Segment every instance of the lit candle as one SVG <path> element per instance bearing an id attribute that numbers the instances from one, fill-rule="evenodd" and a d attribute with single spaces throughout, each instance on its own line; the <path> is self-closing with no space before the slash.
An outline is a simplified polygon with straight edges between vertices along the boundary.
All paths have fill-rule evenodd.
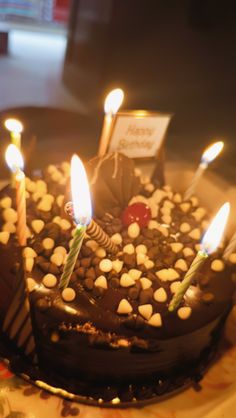
<path id="1" fill-rule="evenodd" d="M 218 141 L 207 148 L 202 155 L 201 160 L 201 161 L 189 187 L 186 191 L 184 195 L 184 200 L 188 200 L 193 194 L 200 179 L 204 172 L 208 167 L 209 163 L 211 163 L 219 154 L 222 151 L 224 144 L 222 141 Z"/>
<path id="2" fill-rule="evenodd" d="M 169 311 L 174 311 L 179 305 L 196 274 L 204 263 L 208 256 L 216 250 L 219 245 L 222 238 L 227 221 L 230 209 L 230 205 L 227 201 L 220 209 L 202 238 L 201 249 L 197 254 L 184 278 L 177 290 L 169 305 Z"/>
<path id="3" fill-rule="evenodd" d="M 225 260 L 227 260 L 232 252 L 233 252 L 236 247 L 236 232 L 235 232 L 232 237 L 223 254 L 224 261 Z"/>
<path id="4" fill-rule="evenodd" d="M 17 146 L 20 151 L 21 148 L 21 134 L 23 130 L 23 126 L 21 122 L 20 121 L 16 119 L 10 118 L 5 121 L 5 127 L 10 131 L 11 141 L 13 145 Z"/>
<path id="5" fill-rule="evenodd" d="M 10 144 L 7 149 L 5 157 L 8 166 L 14 175 L 15 184 L 16 192 L 16 199 L 17 221 L 17 231 L 18 241 L 21 246 L 26 246 L 27 236 L 26 213 L 26 207 L 25 184 L 25 175 L 23 171 L 24 162 L 21 153 L 16 145 Z"/>
<path id="6" fill-rule="evenodd" d="M 123 102 L 124 94 L 122 90 L 118 88 L 111 91 L 107 96 L 105 100 L 104 107 L 105 114 L 103 126 L 99 145 L 98 156 L 102 156 L 106 154 L 112 129 L 112 128 L 114 117 Z"/>
<path id="7" fill-rule="evenodd" d="M 86 230 L 86 226 L 90 223 L 91 217 L 91 203 L 88 180 L 86 174 L 84 167 L 81 161 L 78 156 L 74 155 L 71 161 L 71 189 L 73 204 L 73 212 L 74 220 L 76 224 L 76 230 L 74 236 L 62 275 L 60 281 L 59 288 L 65 288 L 68 286 L 79 252 L 81 248 L 84 237 Z"/>

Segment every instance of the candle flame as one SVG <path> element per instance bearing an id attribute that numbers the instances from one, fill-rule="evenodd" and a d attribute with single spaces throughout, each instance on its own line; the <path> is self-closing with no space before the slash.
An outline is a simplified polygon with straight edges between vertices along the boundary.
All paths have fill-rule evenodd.
<path id="1" fill-rule="evenodd" d="M 82 225 L 86 225 L 90 223 L 91 217 L 91 201 L 89 189 L 89 185 L 85 169 L 81 160 L 77 155 L 73 155 L 71 162 L 71 190 L 73 203 L 74 217 L 76 224 Z"/>
<path id="2" fill-rule="evenodd" d="M 104 110 L 106 114 L 111 113 L 111 114 L 115 114 L 117 112 L 121 105 L 123 101 L 124 97 L 124 93 L 122 89 L 118 88 L 113 90 L 107 95 L 104 105 Z"/>
<path id="3" fill-rule="evenodd" d="M 11 144 L 7 147 L 7 149 L 5 155 L 5 159 L 8 166 L 12 172 L 17 172 L 18 170 L 22 170 L 24 166 L 24 161 L 21 153 L 19 149 L 15 145 Z"/>
<path id="4" fill-rule="evenodd" d="M 203 237 L 201 242 L 202 250 L 208 254 L 208 255 L 212 253 L 216 250 L 220 243 L 222 238 L 227 221 L 230 210 L 230 203 L 226 202 L 220 209 L 216 215 L 213 219 Z"/>
<path id="5" fill-rule="evenodd" d="M 218 141 L 209 146 L 204 152 L 202 156 L 202 162 L 208 164 L 214 160 L 219 154 L 222 150 L 224 146 L 224 142 L 222 141 Z"/>
<path id="6" fill-rule="evenodd" d="M 10 118 L 6 120 L 4 124 L 6 128 L 7 129 L 12 132 L 20 134 L 23 130 L 23 125 L 19 120 L 11 118 Z"/>

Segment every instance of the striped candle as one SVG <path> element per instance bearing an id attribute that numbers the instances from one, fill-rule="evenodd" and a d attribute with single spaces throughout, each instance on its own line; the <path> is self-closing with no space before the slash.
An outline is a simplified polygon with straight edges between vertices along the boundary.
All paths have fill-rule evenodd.
<path id="1" fill-rule="evenodd" d="M 81 248 L 86 229 L 86 227 L 81 225 L 77 225 L 77 226 L 70 250 L 70 251 L 66 260 L 66 263 L 60 280 L 59 287 L 63 289 L 67 287 L 69 283 L 71 275 L 72 275 L 77 258 Z"/>

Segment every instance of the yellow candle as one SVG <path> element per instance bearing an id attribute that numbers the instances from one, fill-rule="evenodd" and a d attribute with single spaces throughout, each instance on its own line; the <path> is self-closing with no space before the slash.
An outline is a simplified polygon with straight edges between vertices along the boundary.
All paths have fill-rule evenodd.
<path id="1" fill-rule="evenodd" d="M 112 128 L 114 120 L 114 117 L 121 105 L 123 101 L 124 95 L 123 91 L 120 89 L 113 89 L 108 95 L 105 100 L 104 107 L 105 114 L 103 126 L 99 145 L 98 156 L 103 156 L 107 151 L 111 134 L 112 132 Z"/>

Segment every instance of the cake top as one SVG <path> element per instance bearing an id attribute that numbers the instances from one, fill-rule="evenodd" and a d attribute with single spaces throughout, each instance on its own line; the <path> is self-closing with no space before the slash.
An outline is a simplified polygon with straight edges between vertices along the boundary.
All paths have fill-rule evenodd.
<path id="1" fill-rule="evenodd" d="M 129 159 L 112 155 L 100 161 L 94 160 L 89 164 L 93 196 L 97 203 L 96 221 L 120 249 L 116 255 L 109 254 L 87 235 L 85 238 L 68 288 L 61 291 L 58 286 L 75 228 L 72 219 L 64 212 L 65 196 L 65 187 L 70 175 L 70 164 L 64 163 L 57 167 L 53 165 L 48 166 L 41 178 L 26 179 L 27 199 L 27 222 L 29 230 L 27 247 L 23 251 L 23 256 L 30 299 L 35 309 L 49 327 L 56 324 L 59 330 L 83 331 L 101 340 L 104 335 L 114 344 L 127 345 L 133 339 L 164 338 L 179 335 L 196 329 L 214 318 L 228 308 L 232 293 L 232 282 L 229 277 L 235 273 L 236 254 L 232 254 L 227 263 L 223 261 L 221 248 L 211 256 L 187 292 L 179 308 L 170 314 L 168 306 L 180 283 L 199 249 L 199 241 L 208 224 L 207 211 L 199 203 L 196 196 L 184 202 L 180 193 L 172 191 L 171 187 L 167 185 L 160 189 L 156 189 L 147 176 L 140 176 L 139 170 L 135 170 Z M 9 187 L 2 191 L 0 203 L 1 230 L 0 235 L 1 247 L 5 249 L 16 248 L 15 225 L 17 218 L 14 199 Z M 111 194 L 115 198 L 109 206 Z"/>

